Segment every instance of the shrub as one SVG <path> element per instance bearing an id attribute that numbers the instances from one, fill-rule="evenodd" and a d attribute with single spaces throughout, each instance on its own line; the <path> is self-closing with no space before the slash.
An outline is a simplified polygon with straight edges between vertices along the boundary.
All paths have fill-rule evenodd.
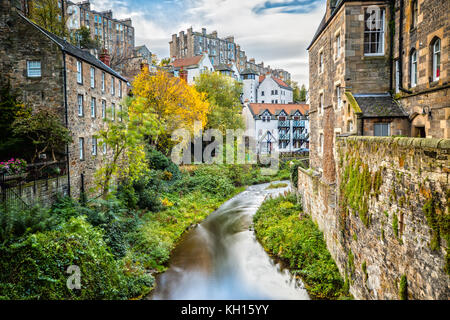
<path id="1" fill-rule="evenodd" d="M 72 218 L 56 230 L 36 233 L 29 235 L 7 248 L 1 247 L 1 267 L 3 271 L 0 275 L 0 296 L 11 299 L 114 299 L 126 297 L 128 291 L 125 277 L 119 265 L 114 259 L 103 239 L 102 233 L 88 224 L 83 217 Z M 66 270 L 71 264 L 80 267 L 82 290 L 71 290 L 67 288 L 66 283 L 68 276 Z"/>
<path id="2" fill-rule="evenodd" d="M 179 169 L 177 165 L 176 165 L 162 153 L 150 147 L 147 150 L 146 154 L 148 161 L 150 169 L 161 171 L 166 171 L 172 174 L 171 178 L 168 180 L 172 181 L 177 180 L 181 178 L 181 174 Z"/>

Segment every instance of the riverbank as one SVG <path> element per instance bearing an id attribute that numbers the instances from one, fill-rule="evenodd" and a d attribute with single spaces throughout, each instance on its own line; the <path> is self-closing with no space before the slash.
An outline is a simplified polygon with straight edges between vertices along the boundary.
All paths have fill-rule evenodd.
<path id="1" fill-rule="evenodd" d="M 267 252 L 286 263 L 291 273 L 300 278 L 303 282 L 310 296 L 315 299 L 349 299 L 348 286 L 342 278 L 336 265 L 327 249 L 323 236 L 315 223 L 308 216 L 300 215 L 302 209 L 293 193 L 288 195 L 266 200 L 261 206 L 254 217 L 254 227 L 257 238 Z"/>

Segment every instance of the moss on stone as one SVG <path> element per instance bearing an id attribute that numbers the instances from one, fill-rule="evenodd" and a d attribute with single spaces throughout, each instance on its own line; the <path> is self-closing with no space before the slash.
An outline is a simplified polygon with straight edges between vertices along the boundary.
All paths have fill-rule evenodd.
<path id="1" fill-rule="evenodd" d="M 406 275 L 402 275 L 400 282 L 399 289 L 399 299 L 402 300 L 407 300 L 408 296 L 407 291 L 407 280 Z"/>

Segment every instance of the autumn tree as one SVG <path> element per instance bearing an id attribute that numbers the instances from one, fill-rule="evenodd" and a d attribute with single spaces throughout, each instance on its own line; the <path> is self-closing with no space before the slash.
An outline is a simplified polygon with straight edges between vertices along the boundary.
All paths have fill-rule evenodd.
<path id="1" fill-rule="evenodd" d="M 104 119 L 105 127 L 96 134 L 100 147 L 105 148 L 108 155 L 104 157 L 101 168 L 95 174 L 95 180 L 103 198 L 108 196 L 112 181 L 126 178 L 129 183 L 132 183 L 147 172 L 147 167 L 145 156 L 145 137 L 154 134 L 157 129 L 155 117 L 151 113 L 129 112 L 129 108 L 133 104 L 136 108 L 141 109 L 139 101 L 133 101 L 134 98 L 127 98 L 124 104 L 124 108 L 118 115 L 118 119 L 122 119 L 121 121 L 113 120 L 111 108 L 108 112 L 108 116 Z"/>
<path id="2" fill-rule="evenodd" d="M 61 37 L 64 37 L 68 35 L 67 22 L 67 15 L 63 14 L 64 9 L 59 6 L 58 0 L 35 0 L 29 3 L 29 13 L 31 20 L 43 28 Z"/>
<path id="3" fill-rule="evenodd" d="M 200 92 L 205 94 L 211 106 L 210 112 L 208 116 L 207 128 L 218 129 L 225 135 L 227 129 L 244 129 L 244 123 L 241 113 L 242 109 L 240 98 L 242 91 L 242 85 L 234 79 L 230 77 L 217 72 L 212 73 L 206 72 L 197 77 L 195 84 L 195 88 Z"/>
<path id="4" fill-rule="evenodd" d="M 159 128 L 155 131 L 155 135 L 151 136 L 151 142 L 156 146 L 161 147 L 158 142 L 162 139 L 168 141 L 167 137 L 170 137 L 172 132 L 177 129 L 186 129 L 193 134 L 194 132 L 194 122 L 198 121 L 202 123 L 202 127 L 206 124 L 209 111 L 209 104 L 204 93 L 198 92 L 194 87 L 190 86 L 182 79 L 170 76 L 168 73 L 159 70 L 151 75 L 147 67 L 138 75 L 133 83 L 133 93 L 135 97 L 130 107 L 130 115 L 136 116 L 143 115 L 146 117 L 153 115 Z M 166 149 L 171 147 L 166 145 Z"/>

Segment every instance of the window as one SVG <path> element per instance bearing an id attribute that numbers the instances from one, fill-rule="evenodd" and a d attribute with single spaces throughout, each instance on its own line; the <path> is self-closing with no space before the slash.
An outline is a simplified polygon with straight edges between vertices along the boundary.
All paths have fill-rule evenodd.
<path id="1" fill-rule="evenodd" d="M 433 44 L 432 49 L 433 55 L 432 60 L 432 64 L 433 78 L 432 76 L 433 81 L 435 81 L 439 80 L 440 74 L 440 48 L 441 50 L 440 42 L 441 44 L 440 39 L 436 39 Z"/>
<path id="2" fill-rule="evenodd" d="M 77 81 L 80 85 L 81 84 L 83 83 L 82 70 L 82 63 L 81 61 L 77 61 Z"/>
<path id="3" fill-rule="evenodd" d="M 319 138 L 319 150 L 320 154 L 323 154 L 324 146 L 324 137 L 323 133 L 320 133 Z"/>
<path id="4" fill-rule="evenodd" d="M 91 100 L 91 117 L 94 118 L 96 117 L 96 99 L 92 97 Z"/>
<path id="5" fill-rule="evenodd" d="M 323 92 L 321 95 L 320 93 L 319 104 L 319 113 L 321 114 L 323 113 L 324 105 L 324 97 Z"/>
<path id="6" fill-rule="evenodd" d="M 324 61 L 323 52 L 320 52 L 319 55 L 319 73 L 322 73 L 323 71 L 323 65 Z"/>
<path id="7" fill-rule="evenodd" d="M 106 73 L 102 72 L 102 81 L 101 79 L 102 85 L 102 92 L 106 91 L 105 90 L 105 74 Z"/>
<path id="8" fill-rule="evenodd" d="M 122 122 L 123 120 L 122 110 L 123 111 L 122 105 L 119 105 L 119 121 Z"/>
<path id="9" fill-rule="evenodd" d="M 411 28 L 415 28 L 417 26 L 418 18 L 418 1 L 416 0 L 412 0 L 411 3 Z"/>
<path id="10" fill-rule="evenodd" d="M 399 93 L 400 81 L 400 73 L 399 64 L 399 60 L 395 60 L 395 92 L 398 93 Z"/>
<path id="11" fill-rule="evenodd" d="M 78 116 L 83 116 L 84 114 L 84 109 L 83 104 L 84 96 L 82 95 L 78 95 Z"/>
<path id="12" fill-rule="evenodd" d="M 112 115 L 112 119 L 114 122 L 115 118 L 115 105 L 116 104 L 112 103 L 112 112 L 111 110 Z"/>
<path id="13" fill-rule="evenodd" d="M 388 123 L 375 123 L 374 126 L 374 135 L 377 136 L 389 136 L 390 134 L 390 124 Z"/>
<path id="14" fill-rule="evenodd" d="M 364 55 L 380 55 L 384 54 L 385 22 L 385 9 L 374 9 L 371 7 L 365 9 L 365 24 L 364 39 Z"/>
<path id="15" fill-rule="evenodd" d="M 27 76 L 31 78 L 35 78 L 41 77 L 41 62 L 39 61 L 27 61 Z"/>
<path id="16" fill-rule="evenodd" d="M 415 50 L 413 50 L 410 57 L 410 64 L 411 68 L 410 71 L 410 75 L 411 87 L 415 87 L 417 84 L 417 51 Z"/>
<path id="17" fill-rule="evenodd" d="M 106 154 L 107 152 L 107 146 L 105 142 L 103 142 L 102 147 L 103 154 Z"/>
<path id="18" fill-rule="evenodd" d="M 95 69 L 96 68 L 92 67 L 90 69 L 90 80 L 91 88 L 95 88 Z"/>
<path id="19" fill-rule="evenodd" d="M 80 160 L 84 160 L 84 138 L 79 138 L 79 158 Z"/>
<path id="20" fill-rule="evenodd" d="M 122 81 L 119 80 L 119 88 L 118 86 L 119 94 L 120 99 L 122 96 Z"/>
<path id="21" fill-rule="evenodd" d="M 341 87 L 338 85 L 336 88 L 337 103 L 337 107 L 340 108 L 341 108 L 342 104 L 341 93 Z"/>
<path id="22" fill-rule="evenodd" d="M 92 147 L 92 148 L 91 152 L 93 156 L 96 156 L 97 154 L 97 139 L 96 137 L 92 137 L 91 141 Z"/>
<path id="23" fill-rule="evenodd" d="M 114 79 L 115 81 L 114 77 L 111 77 L 111 95 L 115 95 L 115 88 Z"/>
<path id="24" fill-rule="evenodd" d="M 339 33 L 336 37 L 336 59 L 340 57 L 341 53 L 341 38 Z"/>
<path id="25" fill-rule="evenodd" d="M 265 95 L 263 90 L 261 93 L 261 96 L 264 96 Z"/>
<path id="26" fill-rule="evenodd" d="M 102 119 L 106 119 L 106 101 L 104 100 L 102 100 Z"/>

